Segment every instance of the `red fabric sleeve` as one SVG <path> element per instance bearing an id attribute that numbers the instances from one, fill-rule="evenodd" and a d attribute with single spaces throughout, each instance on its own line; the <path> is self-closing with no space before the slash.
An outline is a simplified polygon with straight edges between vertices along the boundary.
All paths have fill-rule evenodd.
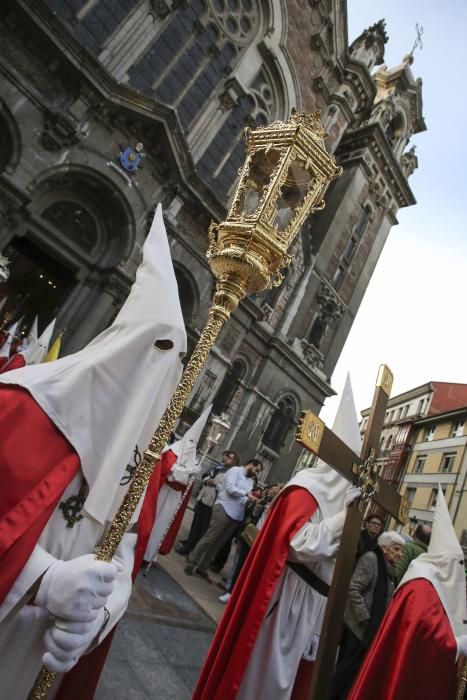
<path id="1" fill-rule="evenodd" d="M 318 507 L 317 502 L 308 491 L 300 487 L 289 487 L 281 494 L 275 503 L 246 560 L 225 611 L 221 619 L 206 658 L 192 700 L 234 700 L 239 689 L 262 622 L 287 559 L 290 540 L 294 535 L 310 518 Z"/>
<path id="2" fill-rule="evenodd" d="M 19 574 L 26 563 L 63 492 L 80 468 L 79 457 L 66 439 L 24 388 L 0 384 L 0 463 L 2 472 L 2 485 L 0 491 L 0 603 L 4 599 Z"/>
<path id="3" fill-rule="evenodd" d="M 432 584 L 425 579 L 416 579 L 402 586 L 395 594 L 349 695 L 347 700 L 368 700 L 373 697 L 382 700 L 454 700 L 456 690 L 456 643 L 449 621 Z"/>

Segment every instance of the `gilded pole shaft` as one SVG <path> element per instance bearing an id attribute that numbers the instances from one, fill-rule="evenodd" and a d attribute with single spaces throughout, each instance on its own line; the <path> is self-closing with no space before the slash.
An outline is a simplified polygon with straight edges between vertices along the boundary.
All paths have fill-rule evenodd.
<path id="1" fill-rule="evenodd" d="M 146 450 L 143 459 L 137 468 L 128 491 L 107 532 L 96 554 L 96 559 L 110 563 L 130 523 L 131 518 L 148 483 L 155 466 L 175 424 L 181 413 L 212 348 L 224 324 L 247 291 L 247 279 L 239 279 L 229 275 L 226 278 L 217 282 L 217 287 L 206 324 L 178 385 Z M 43 667 L 37 677 L 33 688 L 28 696 L 28 700 L 45 700 L 57 674 Z"/>
<path id="2" fill-rule="evenodd" d="M 457 691 L 456 696 L 456 700 L 464 700 L 465 692 L 467 685 L 467 658 L 463 664 L 462 671 L 459 679 Z"/>

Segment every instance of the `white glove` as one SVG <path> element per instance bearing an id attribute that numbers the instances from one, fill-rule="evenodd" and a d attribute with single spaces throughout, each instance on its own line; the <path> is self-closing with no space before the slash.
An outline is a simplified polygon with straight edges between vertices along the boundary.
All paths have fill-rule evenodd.
<path id="1" fill-rule="evenodd" d="M 42 658 L 43 665 L 50 671 L 61 673 L 68 672 L 77 662 L 82 655 L 88 648 L 100 631 L 104 624 L 106 614 L 104 608 L 101 608 L 92 622 L 81 622 L 56 619 L 52 627 L 47 630 L 43 640 L 46 651 Z"/>
<path id="2" fill-rule="evenodd" d="M 355 500 L 359 498 L 361 494 L 361 487 L 349 485 L 346 490 L 344 501 L 345 509 L 351 506 Z"/>
<path id="3" fill-rule="evenodd" d="M 457 654 L 460 655 L 467 657 L 467 634 L 459 637 L 456 637 L 457 649 Z"/>
<path id="4" fill-rule="evenodd" d="M 86 622 L 94 621 L 100 610 L 104 607 L 108 597 L 113 590 L 117 569 L 114 564 L 97 561 L 93 555 L 89 554 L 65 562 L 60 560 L 53 564 L 45 573 L 35 599 L 35 603 L 48 609 L 52 615 L 67 620 Z"/>

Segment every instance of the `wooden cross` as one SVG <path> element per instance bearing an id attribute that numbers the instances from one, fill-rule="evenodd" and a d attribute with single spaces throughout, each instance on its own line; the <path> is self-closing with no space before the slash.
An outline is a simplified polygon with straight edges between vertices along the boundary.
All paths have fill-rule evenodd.
<path id="1" fill-rule="evenodd" d="M 408 519 L 408 501 L 402 497 L 386 482 L 380 479 L 376 462 L 377 451 L 387 403 L 392 386 L 393 376 L 388 367 L 382 364 L 379 371 L 371 409 L 360 456 L 356 454 L 341 440 L 311 411 L 303 412 L 297 431 L 297 441 L 336 470 L 343 477 L 362 488 L 362 494 L 359 500 L 348 509 L 327 603 L 316 661 L 313 668 L 313 680 L 309 700 L 328 700 L 340 637 L 350 581 L 353 571 L 364 512 L 372 499 L 404 525 Z"/>

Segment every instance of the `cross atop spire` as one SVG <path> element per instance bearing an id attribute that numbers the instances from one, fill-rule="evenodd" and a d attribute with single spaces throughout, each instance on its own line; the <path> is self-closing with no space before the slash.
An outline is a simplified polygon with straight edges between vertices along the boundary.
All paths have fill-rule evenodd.
<path id="1" fill-rule="evenodd" d="M 423 27 L 416 23 L 415 28 L 417 36 L 410 52 L 404 57 L 403 62 L 412 65 L 414 58 L 413 54 L 417 47 L 420 47 L 420 50 L 423 49 L 422 37 L 423 33 Z"/>

